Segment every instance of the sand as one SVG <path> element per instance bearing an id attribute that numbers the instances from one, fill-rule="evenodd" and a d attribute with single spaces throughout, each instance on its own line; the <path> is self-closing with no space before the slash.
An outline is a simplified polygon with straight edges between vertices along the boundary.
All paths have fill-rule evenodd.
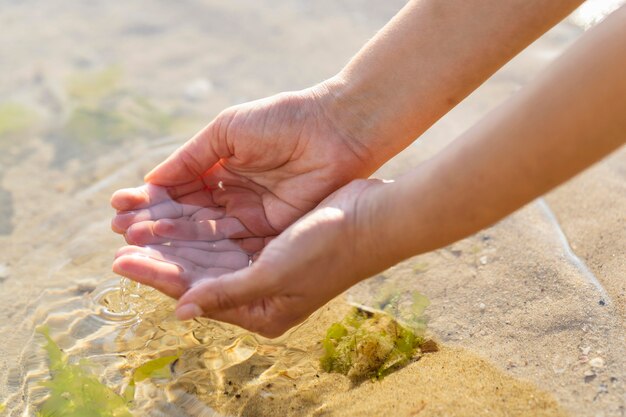
<path id="1" fill-rule="evenodd" d="M 74 358 L 85 357 L 98 364 L 103 382 L 121 390 L 132 368 L 153 357 L 186 349 L 189 364 L 168 384 L 145 384 L 139 394 L 148 399 L 139 415 L 210 415 L 282 416 L 321 415 L 407 416 L 524 415 L 620 416 L 625 413 L 626 230 L 626 149 L 621 151 L 492 228 L 441 250 L 412 259 L 365 283 L 329 305 L 287 340 L 240 350 L 246 359 L 218 373 L 207 372 L 211 352 L 250 340 L 236 330 L 212 326 L 197 329 L 174 322 L 167 307 L 155 312 L 146 306 L 141 326 L 133 327 L 103 314 L 92 293 L 117 280 L 109 271 L 112 255 L 122 241 L 109 230 L 108 196 L 117 188 L 139 184 L 143 174 L 225 106 L 283 91 L 305 87 L 333 74 L 404 2 L 360 1 L 347 4 L 332 2 L 226 2 L 95 4 L 52 1 L 6 5 L 0 12 L 0 24 L 7 35 L 0 40 L 0 55 L 12 58 L 1 62 L 0 102 L 19 103 L 34 115 L 26 128 L 0 138 L 0 334 L 7 336 L 0 350 L 0 404 L 7 402 L 7 416 L 34 415 L 34 407 L 45 393 L 36 385 L 48 375 L 38 338 L 33 338 L 33 326 L 46 322 L 60 345 Z M 368 381 L 356 386 L 342 376 L 321 373 L 316 364 L 324 329 L 344 313 L 346 299 L 365 300 L 385 284 L 406 291 L 419 290 L 431 299 L 429 328 L 442 350 L 425 356 L 379 382 Z M 429 157 L 526 82 L 578 36 L 581 30 L 565 22 L 538 41 L 378 173 L 381 177 L 394 177 Z M 120 74 L 114 97 L 107 97 L 122 109 L 136 110 L 129 97 L 141 96 L 165 114 L 169 130 L 150 125 L 120 133 L 114 129 L 94 141 L 92 132 L 70 139 L 65 129 L 74 109 L 86 104 L 68 94 L 72 79 L 113 69 Z M 179 391 L 184 386 L 195 395 Z"/>
<path id="2" fill-rule="evenodd" d="M 255 416 L 279 415 L 284 416 L 367 416 L 393 415 L 398 416 L 527 416 L 563 416 L 567 415 L 551 395 L 536 388 L 533 384 L 510 377 L 489 363 L 464 349 L 442 346 L 438 352 L 428 353 L 421 358 L 380 381 L 353 382 L 343 375 L 325 373 L 318 370 L 313 377 L 304 371 L 300 377 L 296 372 L 290 375 L 287 389 L 278 390 L 272 397 L 255 396 L 250 398 L 244 394 L 241 400 L 247 404 L 237 410 L 236 415 Z M 316 315 L 316 321 L 308 323 L 290 338 L 290 344 L 298 346 L 312 345 L 310 351 L 318 350 L 319 334 L 342 312 L 346 310 L 344 300 L 338 299 L 325 308 L 325 312 Z M 271 382 L 278 387 L 282 378 Z"/>

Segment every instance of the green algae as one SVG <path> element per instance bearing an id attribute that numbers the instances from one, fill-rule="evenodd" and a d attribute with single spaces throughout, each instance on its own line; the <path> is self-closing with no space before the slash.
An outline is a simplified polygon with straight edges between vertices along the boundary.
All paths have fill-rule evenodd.
<path id="1" fill-rule="evenodd" d="M 50 390 L 49 396 L 40 407 L 37 416 L 46 417 L 132 417 L 125 399 L 99 381 L 97 377 L 90 372 L 85 361 L 75 364 L 70 363 L 67 356 L 51 338 L 47 327 L 40 327 L 36 330 L 45 337 L 46 341 L 44 348 L 48 355 L 50 375 L 51 379 L 40 384 Z"/>
<path id="2" fill-rule="evenodd" d="M 0 103 L 0 136 L 19 133 L 33 124 L 36 119 L 35 113 L 29 108 L 21 104 L 12 102 Z"/>
<path id="3" fill-rule="evenodd" d="M 427 323 L 427 317 L 423 314 L 430 303 L 427 297 L 417 291 L 402 291 L 395 287 L 391 282 L 386 285 L 381 287 L 376 297 L 368 303 L 372 309 L 384 312 L 392 316 L 406 327 L 408 327 L 416 333 L 420 334 L 425 331 Z"/>
<path id="4" fill-rule="evenodd" d="M 170 378 L 171 376 L 171 364 L 180 358 L 178 355 L 171 355 L 158 358 L 151 360 L 136 368 L 133 374 L 133 382 L 139 382 L 151 378 L 157 379 Z"/>
<path id="5" fill-rule="evenodd" d="M 111 67 L 101 70 L 74 74 L 67 82 L 67 91 L 69 96 L 77 101 L 84 102 L 96 102 L 105 99 L 120 90 L 123 73 L 119 67 Z"/>
<path id="6" fill-rule="evenodd" d="M 124 115 L 112 110 L 97 108 L 93 109 L 81 106 L 74 109 L 68 119 L 63 131 L 64 136 L 80 143 L 88 143 L 92 141 L 100 141 L 104 140 L 117 141 L 122 140 L 125 136 L 133 134 L 133 129 L 130 123 L 126 120 Z"/>
<path id="7" fill-rule="evenodd" d="M 168 134 L 172 132 L 176 119 L 166 112 L 160 109 L 149 100 L 126 89 L 122 83 L 122 71 L 116 67 L 98 71 L 76 74 L 70 78 L 66 86 L 69 98 L 70 109 L 67 119 L 59 131 L 59 135 L 80 145 L 96 142 L 117 143 L 132 137 L 143 136 L 154 136 Z"/>
<path id="8" fill-rule="evenodd" d="M 422 261 L 418 261 L 413 264 L 412 267 L 413 272 L 418 273 L 422 273 L 428 270 L 429 268 L 429 264 L 426 262 Z"/>
<path id="9" fill-rule="evenodd" d="M 130 381 L 123 394 L 124 399 L 129 403 L 134 400 L 135 390 L 136 383 L 149 379 L 167 379 L 172 377 L 171 369 L 171 365 L 179 359 L 180 355 L 170 355 L 150 360 L 136 368 L 134 371 Z"/>
<path id="10" fill-rule="evenodd" d="M 370 312 L 354 307 L 341 321 L 330 326 L 322 343 L 324 354 L 320 360 L 321 368 L 328 372 L 335 372 L 343 374 L 354 380 L 360 380 L 366 378 L 380 379 L 414 359 L 418 358 L 422 353 L 421 348 L 425 342 L 424 338 L 414 330 L 402 325 L 389 314 L 382 312 Z"/>

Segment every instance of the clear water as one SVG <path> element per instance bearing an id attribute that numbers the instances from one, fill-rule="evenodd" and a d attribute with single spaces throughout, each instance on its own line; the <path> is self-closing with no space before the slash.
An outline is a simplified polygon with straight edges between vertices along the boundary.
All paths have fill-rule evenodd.
<path id="1" fill-rule="evenodd" d="M 133 368 L 159 356 L 179 354 L 181 358 L 172 369 L 175 382 L 141 384 L 136 393 L 137 415 L 158 416 L 254 415 L 273 399 L 316 405 L 307 388 L 317 372 L 315 357 L 319 335 L 309 322 L 276 341 L 264 340 L 229 326 L 206 321 L 178 322 L 171 316 L 173 302 L 152 291 L 118 279 L 109 272 L 113 253 L 122 241 L 109 230 L 108 198 L 114 189 L 140 184 L 142 175 L 225 106 L 281 91 L 304 87 L 334 73 L 404 2 L 359 1 L 347 4 L 324 2 L 134 2 L 122 5 L 113 2 L 63 1 L 5 2 L 0 10 L 0 71 L 0 284 L 0 400 L 9 416 L 32 416 L 47 392 L 38 384 L 49 376 L 40 336 L 33 329 L 44 323 L 70 358 L 88 358 L 105 384 L 123 390 Z M 474 351 L 514 376 L 526 378 L 552 393 L 574 415 L 619 415 L 624 412 L 626 349 L 623 317 L 596 273 L 572 249 L 547 198 L 534 203 L 488 230 L 441 250 L 414 258 L 349 291 L 348 300 L 372 305 L 374 296 L 387 286 L 402 294 L 418 289 L 431 299 L 429 327 L 441 341 Z M 582 32 L 567 21 L 553 30 L 496 75 L 406 151 L 380 170 L 380 176 L 392 177 L 429 157 L 535 74 Z M 606 183 L 624 184 L 623 153 L 605 164 Z M 591 368 L 589 360 L 601 356 L 604 366 Z M 315 318 L 323 321 L 329 313 L 323 310 Z M 289 391 L 295 379 L 299 391 Z"/>

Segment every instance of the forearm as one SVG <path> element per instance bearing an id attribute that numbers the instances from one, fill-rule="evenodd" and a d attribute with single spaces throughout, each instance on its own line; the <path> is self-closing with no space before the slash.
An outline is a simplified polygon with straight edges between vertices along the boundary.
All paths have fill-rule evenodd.
<path id="1" fill-rule="evenodd" d="M 350 62 L 339 74 L 327 83 L 332 96 L 329 113 L 339 126 L 345 127 L 349 136 L 360 142 L 363 157 L 372 160 L 377 167 L 405 147 L 521 50 L 574 9 L 582 0 L 545 1 L 541 0 L 420 0 L 409 2 Z"/>
<path id="2" fill-rule="evenodd" d="M 369 214 L 376 241 L 379 267 L 383 268 L 409 256 L 442 247 L 486 227 L 568 179 L 616 149 L 626 141 L 626 23 L 626 7 L 622 7 L 598 27 L 590 31 L 542 75 L 439 154 L 393 184 L 380 186 Z"/>

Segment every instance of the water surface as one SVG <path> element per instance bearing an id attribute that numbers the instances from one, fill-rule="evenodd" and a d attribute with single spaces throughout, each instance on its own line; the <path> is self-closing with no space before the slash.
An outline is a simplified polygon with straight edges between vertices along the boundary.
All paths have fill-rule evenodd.
<path id="1" fill-rule="evenodd" d="M 172 302 L 156 293 L 128 288 L 121 301 L 120 282 L 110 271 L 111 259 L 121 239 L 109 230 L 109 196 L 115 189 L 140 184 L 142 175 L 224 107 L 281 91 L 305 87 L 333 74 L 404 2 L 219 2 L 209 1 L 108 3 L 47 1 L 7 2 L 0 12 L 0 24 L 5 34 L 0 40 L 0 235 L 0 333 L 4 336 L 0 353 L 0 403 L 6 402 L 9 416 L 31 416 L 48 392 L 38 384 L 49 377 L 41 337 L 33 332 L 36 325 L 46 324 L 55 340 L 72 359 L 89 358 L 104 383 L 122 392 L 133 369 L 149 360 L 168 355 L 181 356 L 172 370 L 176 382 L 150 381 L 136 388 L 137 415 L 224 415 L 281 412 L 279 402 L 300 404 L 304 413 L 317 409 L 322 393 L 344 383 L 337 380 L 317 385 L 315 354 L 323 329 L 310 322 L 278 341 L 260 339 L 232 327 L 206 321 L 179 323 L 172 318 Z M 610 273 L 591 266 L 573 250 L 549 198 L 532 204 L 493 227 L 449 247 L 406 262 L 348 292 L 349 300 L 370 305 L 383 287 L 405 294 L 418 290 L 431 298 L 430 328 L 440 341 L 476 352 L 510 374 L 531 381 L 551 393 L 573 415 L 619 415 L 624 412 L 625 334 L 617 300 L 603 285 Z M 417 142 L 379 171 L 381 176 L 394 177 L 432 155 L 532 77 L 583 32 L 579 27 L 564 22 L 514 60 Z M 603 164 L 597 187 L 625 184 L 623 151 Z M 318 312 L 318 323 L 330 323 L 338 314 L 338 310 Z M 609 224 L 618 233 L 617 244 L 625 244 L 623 226 Z M 602 367 L 589 365 L 594 358 L 602 358 Z"/>

